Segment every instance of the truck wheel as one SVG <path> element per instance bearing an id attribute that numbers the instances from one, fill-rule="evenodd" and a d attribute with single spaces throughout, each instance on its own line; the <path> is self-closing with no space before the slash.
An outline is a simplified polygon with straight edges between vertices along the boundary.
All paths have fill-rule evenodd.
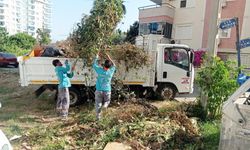
<path id="1" fill-rule="evenodd" d="M 156 92 L 157 92 L 158 97 L 163 100 L 173 100 L 175 98 L 177 91 L 175 87 L 171 85 L 159 85 L 159 86 Z"/>
<path id="2" fill-rule="evenodd" d="M 81 100 L 80 92 L 75 88 L 74 87 L 70 87 L 69 90 L 70 102 L 70 106 L 75 106 L 79 104 Z"/>

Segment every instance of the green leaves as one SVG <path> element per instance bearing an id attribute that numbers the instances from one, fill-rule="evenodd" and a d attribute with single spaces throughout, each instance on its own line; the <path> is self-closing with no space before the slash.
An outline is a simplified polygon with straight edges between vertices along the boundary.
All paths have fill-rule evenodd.
<path id="1" fill-rule="evenodd" d="M 38 29 L 37 32 L 37 42 L 41 45 L 45 44 L 44 45 L 51 43 L 49 42 L 51 42 L 50 35 L 50 31 L 48 30 L 42 29 Z"/>
<path id="2" fill-rule="evenodd" d="M 10 36 L 8 42 L 12 44 L 17 46 L 18 47 L 22 49 L 32 49 L 32 48 L 35 44 L 36 43 L 36 39 L 29 35 L 25 33 L 17 33 L 17 34 Z"/>
<path id="3" fill-rule="evenodd" d="M 7 52 L 12 53 L 18 56 L 22 55 L 27 54 L 30 49 L 35 45 L 36 41 L 36 39 L 29 35 L 25 33 L 18 33 L 14 35 L 8 35 L 8 34 L 4 28 L 0 28 L 0 51 L 4 51 Z"/>
<path id="4" fill-rule="evenodd" d="M 139 23 L 137 20 L 136 23 L 135 21 L 131 27 L 130 25 L 130 28 L 128 32 L 127 33 L 125 41 L 132 43 L 130 44 L 135 44 L 136 36 L 138 36 L 139 32 Z"/>
<path id="5" fill-rule="evenodd" d="M 216 57 L 203 63 L 205 64 L 198 73 L 197 81 L 203 93 L 208 96 L 207 113 L 211 119 L 213 119 L 221 115 L 221 108 L 224 101 L 226 101 L 229 96 L 235 91 L 238 86 L 236 81 L 237 75 L 238 72 L 236 66 L 235 68 L 235 64 L 229 61 L 224 62 L 217 57 Z"/>
<path id="6" fill-rule="evenodd" d="M 71 36 L 74 42 L 75 40 L 74 49 L 75 49 L 79 51 L 81 56 L 86 59 L 89 60 L 89 58 L 96 54 L 98 50 L 103 49 L 105 49 L 109 43 L 113 33 L 117 25 L 121 20 L 124 14 L 122 0 L 95 0 L 94 5 L 91 11 L 89 16 L 84 16 L 81 21 L 82 22 L 77 25 L 77 27 L 74 31 Z"/>
<path id="7" fill-rule="evenodd" d="M 0 26 L 0 46 L 7 42 L 8 36 L 8 34 L 5 28 L 1 28 Z M 0 50 L 1 52 L 1 47 Z"/>

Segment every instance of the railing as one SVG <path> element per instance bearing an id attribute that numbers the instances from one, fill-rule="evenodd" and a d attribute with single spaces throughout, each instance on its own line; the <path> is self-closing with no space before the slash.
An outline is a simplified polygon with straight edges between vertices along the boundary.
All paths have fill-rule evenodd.
<path id="1" fill-rule="evenodd" d="M 137 8 L 140 10 L 143 10 L 153 8 L 165 7 L 166 6 L 174 9 L 176 8 L 172 5 L 168 3 L 163 3 L 159 5 L 158 4 L 145 6 Z"/>

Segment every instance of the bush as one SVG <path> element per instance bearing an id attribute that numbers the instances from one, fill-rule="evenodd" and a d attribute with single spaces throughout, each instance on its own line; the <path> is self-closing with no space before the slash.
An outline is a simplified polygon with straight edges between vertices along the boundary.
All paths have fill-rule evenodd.
<path id="1" fill-rule="evenodd" d="M 11 53 L 16 55 L 19 56 L 26 54 L 30 51 L 35 44 L 36 43 L 36 39 L 29 35 L 25 33 L 18 33 L 14 35 L 9 35 L 5 29 L 4 28 L 0 28 L 0 51 L 5 52 Z"/>
<path id="2" fill-rule="evenodd" d="M 221 114 L 221 109 L 223 102 L 227 100 L 228 98 L 236 89 L 238 87 L 236 79 L 237 79 L 238 72 L 237 68 L 234 67 L 234 63 L 233 63 L 229 61 L 223 62 L 220 58 L 216 57 L 209 60 L 204 63 L 205 64 L 198 73 L 197 82 L 203 94 L 207 97 L 207 101 L 206 112 L 209 118 L 213 119 L 220 116 Z"/>

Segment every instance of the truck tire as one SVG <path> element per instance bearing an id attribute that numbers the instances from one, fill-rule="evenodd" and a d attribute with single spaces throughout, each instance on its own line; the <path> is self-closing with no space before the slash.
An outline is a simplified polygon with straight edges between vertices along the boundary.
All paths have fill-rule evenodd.
<path id="1" fill-rule="evenodd" d="M 81 96 L 79 90 L 75 89 L 77 88 L 71 87 L 69 89 L 70 102 L 70 106 L 75 106 L 79 104 L 81 100 Z"/>
<path id="2" fill-rule="evenodd" d="M 167 85 L 159 85 L 159 86 L 156 91 L 158 98 L 160 98 L 162 100 L 173 100 L 175 98 L 177 91 L 176 87 L 174 87 L 174 86 L 170 84 L 165 84 Z"/>

